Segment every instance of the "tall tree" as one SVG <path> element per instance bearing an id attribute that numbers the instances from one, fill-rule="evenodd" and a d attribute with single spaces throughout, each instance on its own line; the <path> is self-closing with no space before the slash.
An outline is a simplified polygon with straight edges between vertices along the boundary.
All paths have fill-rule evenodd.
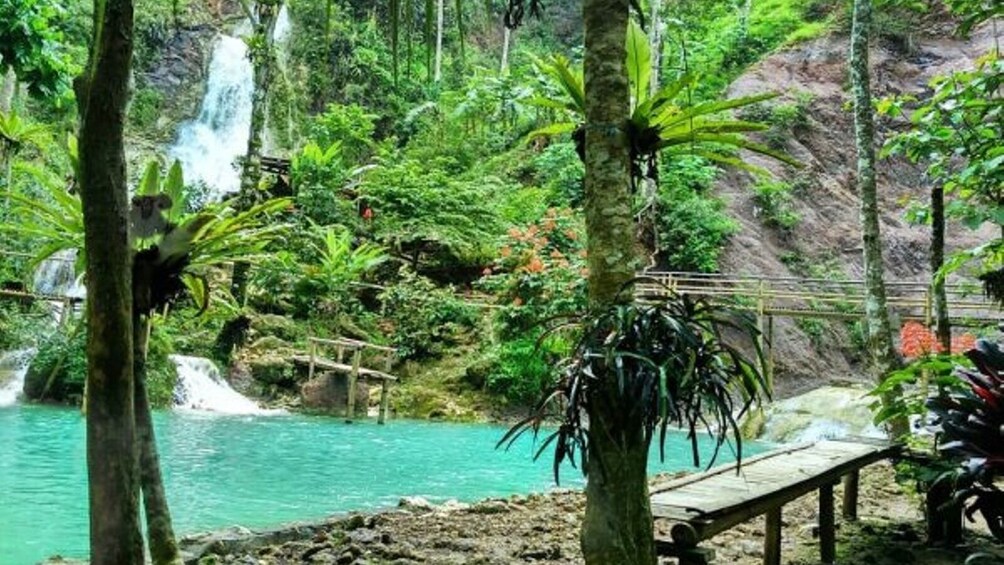
<path id="1" fill-rule="evenodd" d="M 434 82 L 440 82 L 442 75 L 442 53 L 444 22 L 444 0 L 437 0 L 437 24 L 435 54 L 435 59 Z"/>
<path id="2" fill-rule="evenodd" d="M 854 0 L 851 38 L 850 69 L 854 104 L 855 140 L 857 155 L 857 190 L 859 194 L 865 280 L 865 312 L 868 335 L 868 344 L 874 371 L 880 381 L 893 371 L 901 367 L 901 361 L 894 347 L 891 325 L 889 320 L 883 274 L 883 264 L 877 195 L 875 133 L 869 65 L 869 47 L 872 23 L 872 0 Z M 891 422 L 890 433 L 896 438 L 908 431 L 907 423 L 900 419 Z"/>
<path id="3" fill-rule="evenodd" d="M 261 157 L 263 145 L 263 138 L 267 117 L 269 87 L 272 82 L 277 62 L 274 47 L 274 28 L 283 0 L 258 0 L 252 8 L 248 0 L 242 0 L 242 5 L 247 16 L 252 23 L 252 36 L 247 40 L 253 69 L 252 111 L 247 149 L 242 164 L 240 192 L 238 200 L 239 210 L 248 210 L 254 205 L 258 188 L 262 178 Z M 238 304 L 243 304 L 246 293 L 249 264 L 240 261 L 234 267 L 231 291 Z"/>
<path id="4" fill-rule="evenodd" d="M 124 132 L 133 49 L 133 4 L 131 0 L 95 0 L 93 39 L 88 67 L 76 86 L 80 118 L 78 179 L 83 208 L 87 270 L 88 373 L 86 398 L 90 528 L 90 562 L 96 565 L 142 565 L 143 545 L 140 529 L 138 455 L 135 431 L 132 332 L 132 301 L 128 213 L 129 209 L 124 146 Z"/>
<path id="5" fill-rule="evenodd" d="M 631 205 L 629 145 L 626 130 L 630 115 L 628 76 L 625 67 L 629 0 L 585 0 L 583 4 L 585 31 L 584 83 L 585 89 L 585 208 L 587 239 L 589 304 L 592 311 L 603 311 L 630 294 L 619 293 L 635 275 L 638 261 Z M 618 397 L 611 391 L 602 388 L 616 387 L 617 379 L 604 379 L 605 387 L 597 387 L 592 396 L 598 400 L 589 404 L 588 456 L 585 469 L 588 477 L 586 489 L 587 502 L 580 540 L 587 564 L 649 564 L 655 562 L 652 521 L 647 483 L 648 444 L 641 421 L 622 424 L 617 415 L 609 413 L 616 409 L 616 403 L 598 401 Z"/>

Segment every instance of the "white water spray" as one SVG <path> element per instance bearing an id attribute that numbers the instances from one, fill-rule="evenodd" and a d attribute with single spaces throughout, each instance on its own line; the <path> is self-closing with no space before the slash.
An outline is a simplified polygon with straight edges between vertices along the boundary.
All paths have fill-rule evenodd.
<path id="1" fill-rule="evenodd" d="M 275 413 L 281 411 L 263 409 L 253 401 L 233 390 L 223 378 L 215 364 L 210 359 L 172 354 L 171 359 L 177 366 L 178 376 L 174 392 L 174 405 L 176 409 L 211 412 L 234 415 L 249 414 L 257 415 Z"/>
<path id="2" fill-rule="evenodd" d="M 206 93 L 197 119 L 183 124 L 180 128 L 177 140 L 169 150 L 171 157 L 181 161 L 187 182 L 202 182 L 207 186 L 209 200 L 218 200 L 239 190 L 239 174 L 234 161 L 246 152 L 250 128 L 253 85 L 253 72 L 246 43 L 238 37 L 221 35 L 215 45 L 210 64 Z"/>
<path id="3" fill-rule="evenodd" d="M 0 354 L 0 407 L 7 406 L 15 404 L 23 389 L 24 381 L 30 362 L 36 353 L 35 349 L 23 349 Z"/>

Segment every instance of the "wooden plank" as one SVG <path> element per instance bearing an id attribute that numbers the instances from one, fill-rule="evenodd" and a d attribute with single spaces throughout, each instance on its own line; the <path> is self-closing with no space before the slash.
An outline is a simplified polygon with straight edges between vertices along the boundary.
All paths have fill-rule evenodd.
<path id="1" fill-rule="evenodd" d="M 689 492 L 687 485 L 668 491 L 663 491 L 652 496 L 652 511 L 654 517 L 687 522 L 695 529 L 699 539 L 706 539 L 737 524 L 767 512 L 826 484 L 832 484 L 848 473 L 897 453 L 898 448 L 889 444 L 857 443 L 834 441 L 822 441 L 809 448 L 782 454 L 782 459 L 791 459 L 784 465 L 776 465 L 778 457 L 764 458 L 761 463 L 751 463 L 740 476 L 724 475 L 717 469 L 706 481 L 721 495 L 708 502 Z M 747 480 L 748 475 L 761 478 L 751 485 Z"/>
<path id="2" fill-rule="evenodd" d="M 316 369 L 348 373 L 352 371 L 352 366 L 321 358 L 315 358 L 315 365 Z M 398 380 L 396 376 L 387 374 L 376 370 L 364 367 L 360 367 L 359 372 L 359 377 L 364 379 L 383 380 L 394 382 Z M 292 356 L 292 362 L 302 365 L 310 365 L 310 360 L 309 356 Z"/>

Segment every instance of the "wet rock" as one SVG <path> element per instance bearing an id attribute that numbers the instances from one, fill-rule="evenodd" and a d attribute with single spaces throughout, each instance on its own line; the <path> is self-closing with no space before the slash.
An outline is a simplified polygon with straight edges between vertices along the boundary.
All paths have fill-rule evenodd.
<path id="1" fill-rule="evenodd" d="M 303 407 L 312 410 L 334 415 L 344 415 L 347 407 L 348 385 L 348 375 L 329 372 L 320 375 L 302 385 L 301 390 L 301 398 Z M 369 386 L 361 380 L 356 383 L 356 416 L 365 415 L 369 397 Z"/>
<path id="2" fill-rule="evenodd" d="M 499 500 L 488 500 L 474 505 L 469 510 L 469 512 L 477 514 L 498 514 L 508 512 L 512 509 L 510 507 L 505 501 Z"/>
<path id="3" fill-rule="evenodd" d="M 405 497 L 400 499 L 398 506 L 400 508 L 411 511 L 421 511 L 421 512 L 434 510 L 434 505 L 424 498 L 419 496 L 412 497 Z"/>
<path id="4" fill-rule="evenodd" d="M 347 539 L 355 543 L 363 545 L 367 545 L 376 543 L 380 541 L 380 534 L 374 530 L 366 528 L 360 528 L 348 532 Z"/>

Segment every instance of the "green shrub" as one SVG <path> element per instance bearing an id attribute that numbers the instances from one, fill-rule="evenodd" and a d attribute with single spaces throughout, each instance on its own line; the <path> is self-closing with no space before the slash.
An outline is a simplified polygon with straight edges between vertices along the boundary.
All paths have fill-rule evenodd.
<path id="1" fill-rule="evenodd" d="M 718 261 L 722 250 L 729 237 L 738 231 L 738 224 L 728 216 L 724 203 L 716 197 L 704 196 L 685 187 L 672 186 L 660 192 L 660 211 L 657 225 L 659 251 L 671 270 L 705 272 L 714 272 L 718 270 Z"/>
<path id="2" fill-rule="evenodd" d="M 140 88 L 134 94 L 131 99 L 129 107 L 129 113 L 130 125 L 143 130 L 148 130 L 154 127 L 161 114 L 162 102 L 162 97 L 160 93 L 153 89 L 149 88 Z"/>
<path id="3" fill-rule="evenodd" d="M 173 394 L 177 378 L 177 366 L 168 358 L 174 349 L 168 333 L 155 330 L 152 333 L 148 348 L 147 359 L 147 394 L 151 406 L 156 408 L 172 406 Z"/>
<path id="4" fill-rule="evenodd" d="M 58 333 L 52 336 L 40 345 L 37 353 L 31 362 L 25 377 L 24 394 L 29 400 L 43 400 L 53 402 L 79 402 L 82 398 L 87 372 L 86 343 L 86 331 L 78 331 L 75 336 Z"/>
<path id="5" fill-rule="evenodd" d="M 552 205 L 563 207 L 580 207 L 584 196 L 584 166 L 576 151 L 574 143 L 570 142 L 549 144 L 533 161 L 532 166 L 536 183 L 552 193 Z"/>
<path id="6" fill-rule="evenodd" d="M 764 225 L 784 231 L 789 231 L 797 226 L 801 218 L 794 207 L 791 187 L 788 183 L 781 181 L 768 181 L 764 180 L 757 183 L 753 188 L 755 204 L 757 208 L 756 214 L 760 216 Z"/>
<path id="7" fill-rule="evenodd" d="M 568 345 L 561 341 L 546 340 L 538 346 L 535 332 L 528 337 L 522 337 L 512 341 L 503 342 L 499 347 L 496 365 L 487 376 L 487 390 L 501 396 L 508 402 L 519 404 L 529 404 L 539 400 L 543 391 L 552 384 L 557 375 L 556 362 L 567 353 Z"/>
<path id="8" fill-rule="evenodd" d="M 371 155 L 373 147 L 374 121 L 378 116 L 368 113 L 365 108 L 357 104 L 342 105 L 333 103 L 328 105 L 323 113 L 315 117 L 310 128 L 310 138 L 319 145 L 325 147 L 338 143 L 341 147 L 341 153 L 346 163 L 353 165 L 360 164 Z"/>
<path id="9" fill-rule="evenodd" d="M 416 275 L 409 270 L 402 269 L 401 279 L 395 284 L 387 287 L 380 295 L 384 316 L 390 327 L 391 340 L 404 358 L 420 358 L 440 355 L 448 348 L 455 346 L 462 341 L 464 333 L 472 331 L 476 326 L 478 319 L 476 308 L 466 304 L 456 296 L 450 287 L 438 287 L 429 279 Z"/>

